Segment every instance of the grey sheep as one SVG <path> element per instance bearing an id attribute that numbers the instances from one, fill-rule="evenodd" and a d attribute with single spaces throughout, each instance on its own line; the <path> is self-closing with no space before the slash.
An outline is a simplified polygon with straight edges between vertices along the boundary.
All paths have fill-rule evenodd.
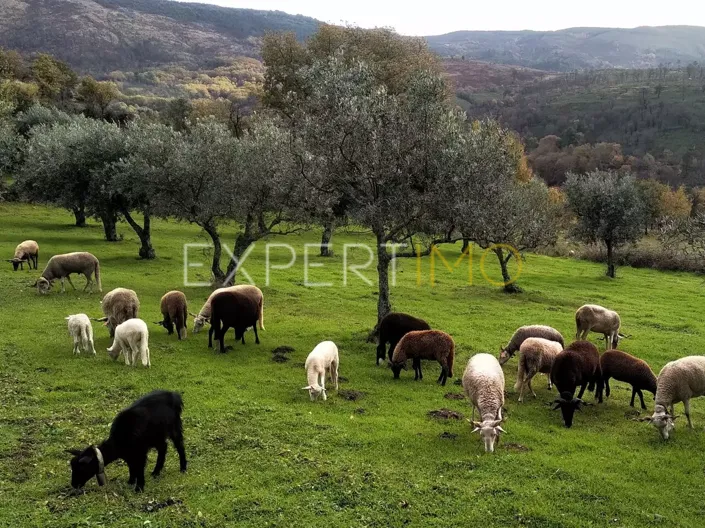
<path id="1" fill-rule="evenodd" d="M 557 342 L 563 347 L 565 346 L 563 337 L 560 332 L 550 326 L 540 325 L 527 325 L 517 329 L 512 336 L 508 344 L 504 347 L 500 347 L 499 363 L 501 365 L 505 363 L 514 356 L 514 355 L 520 348 L 523 342 L 528 338 L 541 338 Z"/>
<path id="2" fill-rule="evenodd" d="M 102 309 L 104 317 L 96 320 L 105 323 L 109 330 L 111 339 L 115 334 L 115 328 L 120 324 L 130 319 L 138 318 L 140 304 L 136 293 L 132 290 L 124 288 L 116 288 L 107 293 L 101 302 Z"/>
<path id="3" fill-rule="evenodd" d="M 50 258 L 40 278 L 34 284 L 42 294 L 47 294 L 51 289 L 53 282 L 58 278 L 61 282 L 61 292 L 65 292 L 64 279 L 67 279 L 74 290 L 76 289 L 71 280 L 70 275 L 75 273 L 82 274 L 86 277 L 87 281 L 84 291 L 90 286 L 92 293 L 93 274 L 99 291 L 102 292 L 100 273 L 100 265 L 98 260 L 93 254 L 86 252 L 76 252 L 72 253 L 56 255 Z"/>

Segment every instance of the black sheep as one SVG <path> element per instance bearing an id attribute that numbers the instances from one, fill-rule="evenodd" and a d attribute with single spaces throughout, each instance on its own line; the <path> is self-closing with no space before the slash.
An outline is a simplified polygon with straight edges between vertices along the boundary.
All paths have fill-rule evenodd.
<path id="1" fill-rule="evenodd" d="M 394 349 L 403 336 L 412 331 L 427 330 L 431 329 L 427 322 L 422 319 L 403 313 L 395 313 L 393 312 L 386 315 L 379 324 L 378 332 L 379 337 L 377 349 L 377 365 L 384 360 L 385 354 L 386 344 L 389 343 L 388 357 L 391 362 Z"/>
<path id="2" fill-rule="evenodd" d="M 104 467 L 117 459 L 123 459 L 129 467 L 129 477 L 128 484 L 135 485 L 136 491 L 143 491 L 145 482 L 144 474 L 149 450 L 153 448 L 157 449 L 158 455 L 155 467 L 152 473 L 154 477 L 158 476 L 163 467 L 167 450 L 167 439 L 171 439 L 179 455 L 181 472 L 187 471 L 187 463 L 184 449 L 181 416 L 183 405 L 181 397 L 178 393 L 166 391 L 155 391 L 140 399 L 118 414 L 112 424 L 109 438 L 97 446 L 92 445 L 83 450 L 75 449 L 68 450 L 74 457 L 71 461 L 72 474 L 71 485 L 75 488 L 82 488 L 94 475 L 101 487 L 106 481 Z"/>
<path id="3" fill-rule="evenodd" d="M 596 390 L 595 396 L 602 404 L 602 381 L 599 352 L 595 345 L 587 341 L 576 341 L 555 357 L 551 372 L 551 379 L 561 397 L 555 400 L 553 410 L 561 409 L 564 422 L 567 427 L 571 427 L 575 410 L 581 410 L 581 406 L 586 403 L 581 399 L 586 389 L 590 391 Z M 578 396 L 574 397 L 577 386 L 581 387 Z"/>
<path id="4" fill-rule="evenodd" d="M 224 338 L 228 329 L 234 328 L 236 340 L 240 340 L 245 345 L 244 334 L 249 327 L 253 328 L 256 340 L 256 344 L 260 344 L 256 327 L 260 312 L 260 305 L 251 295 L 238 291 L 227 291 L 218 292 L 211 300 L 211 327 L 209 331 L 209 348 L 212 348 L 212 340 L 214 333 L 216 340 L 220 340 L 220 352 L 224 353 L 227 349 L 224 345 Z"/>

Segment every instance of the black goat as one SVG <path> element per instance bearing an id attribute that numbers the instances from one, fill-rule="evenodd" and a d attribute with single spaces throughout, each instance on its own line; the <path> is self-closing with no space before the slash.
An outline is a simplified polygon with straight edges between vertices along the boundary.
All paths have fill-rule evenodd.
<path id="1" fill-rule="evenodd" d="M 553 410 L 561 409 L 564 422 L 567 427 L 571 427 L 575 410 L 581 410 L 581 405 L 588 405 L 581 399 L 587 387 L 589 391 L 596 390 L 595 397 L 602 403 L 603 380 L 601 375 L 599 351 L 595 345 L 587 341 L 576 341 L 555 357 L 551 372 L 551 379 L 561 396 L 554 401 Z M 578 396 L 574 397 L 577 386 L 581 387 Z"/>
<path id="2" fill-rule="evenodd" d="M 427 322 L 422 319 L 403 313 L 395 313 L 393 312 L 386 315 L 379 324 L 378 331 L 379 338 L 377 349 L 377 365 L 385 359 L 386 343 L 390 344 L 387 356 L 391 362 L 394 349 L 403 336 L 412 331 L 431 329 Z"/>
<path id="3" fill-rule="evenodd" d="M 224 353 L 230 347 L 224 347 L 224 338 L 228 329 L 234 328 L 236 341 L 240 340 L 245 345 L 244 334 L 249 327 L 253 328 L 256 340 L 256 345 L 260 343 L 256 327 L 260 312 L 260 305 L 251 295 L 238 291 L 227 291 L 218 292 L 211 300 L 211 327 L 209 331 L 209 348 L 212 348 L 212 340 L 214 333 L 216 340 L 220 340 L 220 352 Z"/>
<path id="4" fill-rule="evenodd" d="M 74 457 L 71 461 L 72 474 L 71 485 L 75 488 L 82 488 L 94 475 L 101 487 L 106 483 L 104 467 L 117 459 L 123 459 L 129 467 L 129 477 L 128 484 L 135 485 L 136 491 L 143 491 L 145 482 L 144 473 L 149 449 L 157 448 L 158 455 L 155 467 L 152 473 L 154 477 L 158 476 L 163 467 L 167 450 L 167 438 L 171 439 L 179 455 L 181 472 L 187 471 L 187 463 L 184 449 L 181 416 L 183 405 L 181 397 L 178 393 L 166 391 L 155 391 L 140 399 L 118 414 L 112 424 L 109 438 L 97 446 L 92 445 L 83 450 L 75 449 L 68 450 Z"/>

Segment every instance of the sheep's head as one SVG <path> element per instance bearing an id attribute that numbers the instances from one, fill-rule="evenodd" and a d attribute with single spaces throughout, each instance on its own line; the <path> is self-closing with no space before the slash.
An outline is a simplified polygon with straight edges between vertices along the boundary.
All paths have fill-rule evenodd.
<path id="1" fill-rule="evenodd" d="M 191 314 L 194 319 L 193 332 L 194 334 L 199 333 L 201 329 L 205 326 L 205 324 L 209 322 L 208 319 L 202 316 L 195 314 L 191 313 Z"/>
<path id="2" fill-rule="evenodd" d="M 671 432 L 675 427 L 675 421 L 679 416 L 671 416 L 667 411 L 665 406 L 661 405 L 656 405 L 652 416 L 645 420 L 649 422 L 656 427 L 664 440 L 668 440 Z"/>
<path id="3" fill-rule="evenodd" d="M 401 370 L 407 370 L 407 368 L 406 361 L 401 362 L 397 362 L 391 361 L 388 364 L 390 369 L 392 370 L 394 377 L 394 379 L 399 379 Z"/>
<path id="4" fill-rule="evenodd" d="M 14 271 L 16 271 L 20 268 L 20 264 L 21 264 L 28 261 L 29 260 L 25 259 L 14 257 L 16 258 L 10 259 L 8 259 L 7 262 L 12 262 Z"/>
<path id="5" fill-rule="evenodd" d="M 119 356 L 121 348 L 115 343 L 114 342 L 112 346 L 108 348 L 107 349 L 108 354 L 113 360 L 117 360 Z"/>
<path id="6" fill-rule="evenodd" d="M 506 433 L 501 426 L 502 420 L 486 420 L 482 422 L 472 422 L 474 428 L 471 433 L 479 432 L 480 435 L 484 443 L 485 448 L 485 452 L 494 452 L 495 446 L 501 433 Z"/>
<path id="7" fill-rule="evenodd" d="M 316 401 L 320 397 L 325 401 L 327 400 L 326 389 L 320 386 L 314 386 L 308 385 L 310 386 L 303 387 L 302 390 L 308 390 L 310 397 L 311 401 Z"/>
<path id="8" fill-rule="evenodd" d="M 72 471 L 71 482 L 71 486 L 76 489 L 83 487 L 91 478 L 95 476 L 99 485 L 102 486 L 106 484 L 106 478 L 104 470 L 104 462 L 102 454 L 96 446 L 90 446 L 82 451 L 77 449 L 71 449 L 66 451 L 74 456 L 70 462 Z"/>
<path id="9" fill-rule="evenodd" d="M 551 409 L 556 410 L 560 408 L 562 413 L 563 419 L 566 427 L 570 428 L 572 426 L 573 418 L 575 410 L 582 411 L 581 406 L 589 404 L 578 398 L 574 398 L 570 392 L 562 392 L 561 397 L 553 401 L 554 407 Z"/>
<path id="10" fill-rule="evenodd" d="M 501 366 L 502 365 L 508 361 L 512 356 L 513 358 L 513 354 L 508 351 L 508 349 L 500 346 L 499 362 Z"/>
<path id="11" fill-rule="evenodd" d="M 52 287 L 52 282 L 47 279 L 43 277 L 40 277 L 35 284 L 37 288 L 39 293 L 44 294 L 48 294 Z"/>

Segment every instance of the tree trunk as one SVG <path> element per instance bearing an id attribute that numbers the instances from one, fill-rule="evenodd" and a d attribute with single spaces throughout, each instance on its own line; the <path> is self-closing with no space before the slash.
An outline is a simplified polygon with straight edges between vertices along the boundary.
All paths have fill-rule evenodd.
<path id="1" fill-rule="evenodd" d="M 100 214 L 100 217 L 102 221 L 104 229 L 105 239 L 110 242 L 115 242 L 119 241 L 116 227 L 117 219 L 116 215 L 111 211 Z"/>
<path id="2" fill-rule="evenodd" d="M 470 242 L 470 240 L 466 238 L 463 238 L 461 252 L 462 253 L 464 254 L 468 249 Z"/>
<path id="3" fill-rule="evenodd" d="M 236 276 L 240 263 L 241 258 L 251 244 L 255 241 L 251 234 L 251 229 L 247 228 L 246 227 L 245 232 L 238 234 L 236 239 L 233 253 L 234 259 L 230 259 L 230 262 L 228 263 L 226 276 L 224 282 L 224 286 L 233 286 L 236 282 Z"/>
<path id="4" fill-rule="evenodd" d="M 506 293 L 520 293 L 523 291 L 513 282 L 508 269 L 508 262 L 512 255 L 510 252 L 505 258 L 504 252 L 502 248 L 495 248 L 494 251 L 498 258 L 500 265 L 504 284 L 503 288 Z"/>
<path id="5" fill-rule="evenodd" d="M 385 242 L 383 234 L 377 234 L 377 251 L 378 261 L 377 265 L 378 279 L 378 304 L 377 308 L 378 316 L 378 324 L 391 310 L 389 283 L 389 264 L 391 259 L 386 249 Z"/>
<path id="6" fill-rule="evenodd" d="M 139 257 L 143 259 L 156 259 L 156 254 L 151 243 L 151 218 L 148 212 L 144 212 L 144 227 L 140 226 L 133 218 L 127 210 L 123 210 L 123 215 L 128 223 L 139 237 L 141 244 L 139 251 Z"/>
<path id="7" fill-rule="evenodd" d="M 606 275 L 611 278 L 616 278 L 616 270 L 614 262 L 614 256 L 613 245 L 612 241 L 605 241 L 607 249 L 607 270 Z"/>
<path id="8" fill-rule="evenodd" d="M 75 217 L 75 227 L 86 227 L 86 220 L 85 207 L 82 205 L 80 206 L 73 207 L 73 213 Z"/>
<path id="9" fill-rule="evenodd" d="M 225 276 L 220 267 L 220 262 L 222 251 L 222 247 L 219 234 L 216 226 L 212 223 L 208 222 L 202 227 L 211 238 L 214 247 L 211 270 L 213 277 L 214 283 L 219 286 L 223 283 Z"/>
<path id="10" fill-rule="evenodd" d="M 335 220 L 332 219 L 325 222 L 321 242 L 320 257 L 328 257 L 334 255 L 329 246 L 335 227 Z"/>

